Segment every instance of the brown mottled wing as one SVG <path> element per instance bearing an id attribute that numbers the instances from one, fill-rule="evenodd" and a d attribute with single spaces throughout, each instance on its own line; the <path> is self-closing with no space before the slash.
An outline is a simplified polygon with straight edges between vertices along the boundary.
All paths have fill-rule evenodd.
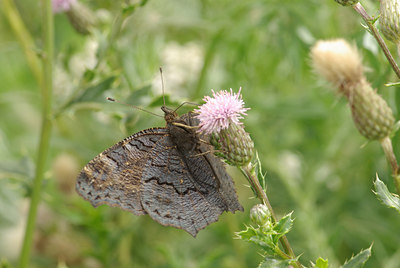
<path id="1" fill-rule="evenodd" d="M 183 146 L 178 142 L 174 142 L 171 136 L 166 136 L 157 143 L 155 147 L 149 154 L 149 159 L 143 171 L 142 178 L 142 206 L 153 219 L 164 225 L 172 226 L 183 229 L 194 236 L 202 229 L 211 223 L 217 221 L 220 215 L 225 211 L 243 210 L 238 201 L 232 180 L 225 170 L 221 161 L 212 155 L 211 146 L 201 145 L 199 150 L 194 145 L 193 149 L 186 149 L 193 147 L 190 145 L 199 143 L 198 137 L 189 135 L 180 136 L 180 142 L 189 146 Z M 169 135 L 175 135 L 174 127 L 169 127 Z"/>
<path id="2" fill-rule="evenodd" d="M 164 137 L 156 146 L 149 155 L 150 157 L 143 172 L 142 177 L 143 182 L 141 199 L 143 207 L 152 218 L 163 225 L 172 226 L 183 229 L 195 237 L 197 232 L 213 222 L 217 221 L 220 214 L 228 209 L 225 201 L 218 190 L 218 183 L 214 173 L 209 164 L 204 156 L 196 156 L 197 151 L 191 152 L 191 155 L 180 153 L 169 137 Z"/>
<path id="3" fill-rule="evenodd" d="M 87 164 L 80 173 L 76 186 L 77 192 L 95 207 L 106 204 L 128 210 L 137 215 L 148 214 L 160 224 L 180 228 L 195 236 L 202 229 L 211 223 L 217 221 L 222 212 L 229 211 L 243 210 L 237 199 L 232 179 L 226 172 L 222 162 L 212 154 L 212 147 L 200 142 L 198 135 L 192 129 L 169 124 L 167 128 L 156 128 L 144 130 L 135 134 L 116 144 L 99 155 Z M 187 114 L 175 121 L 191 126 L 197 126 L 198 122 Z"/>
<path id="4" fill-rule="evenodd" d="M 233 180 L 230 175 L 226 172 L 225 165 L 221 160 L 212 153 L 214 149 L 211 145 L 201 142 L 200 145 L 199 150 L 204 156 L 214 173 L 218 181 L 219 185 L 218 191 L 222 196 L 227 207 L 229 211 L 233 213 L 238 210 L 243 212 L 243 208 L 238 201 L 238 200 Z M 185 121 L 187 125 L 193 126 L 197 126 L 199 123 L 199 119 L 195 118 L 193 113 L 189 113 L 182 116 L 181 119 Z M 205 136 L 200 136 L 201 139 L 206 141 L 209 138 Z"/>
<path id="5" fill-rule="evenodd" d="M 91 202 L 94 207 L 104 204 L 121 208 L 132 212 L 137 215 L 147 214 L 141 204 L 141 176 L 150 151 L 154 148 L 157 142 L 167 134 L 166 128 L 155 128 L 144 130 L 133 135 L 121 141 L 97 156 L 84 167 L 78 177 L 76 185 L 76 190 L 82 197 Z"/>

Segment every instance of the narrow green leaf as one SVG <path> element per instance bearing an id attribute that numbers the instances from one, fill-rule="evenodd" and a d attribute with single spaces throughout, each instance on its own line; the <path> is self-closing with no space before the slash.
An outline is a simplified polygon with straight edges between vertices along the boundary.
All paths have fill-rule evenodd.
<path id="1" fill-rule="evenodd" d="M 400 82 L 394 82 L 390 83 L 386 83 L 385 86 L 388 87 L 395 86 L 399 86 L 400 84 Z"/>
<path id="2" fill-rule="evenodd" d="M 394 208 L 395 209 L 400 213 L 400 200 L 398 196 L 391 193 L 389 191 L 385 184 L 379 179 L 378 174 L 374 183 L 374 187 L 376 192 L 374 192 L 377 196 L 380 201 L 384 204 L 390 208 Z"/>
<path id="3" fill-rule="evenodd" d="M 263 190 L 266 191 L 266 174 L 263 173 L 262 168 L 261 162 L 259 156 L 257 150 L 255 154 L 256 161 L 257 171 L 256 169 L 257 177 L 259 182 L 262 187 Z"/>
<path id="4" fill-rule="evenodd" d="M 342 266 L 342 268 L 360 268 L 364 266 L 364 265 L 371 255 L 371 253 L 372 243 L 371 246 L 369 248 L 362 251 L 355 256 L 353 257 Z"/>

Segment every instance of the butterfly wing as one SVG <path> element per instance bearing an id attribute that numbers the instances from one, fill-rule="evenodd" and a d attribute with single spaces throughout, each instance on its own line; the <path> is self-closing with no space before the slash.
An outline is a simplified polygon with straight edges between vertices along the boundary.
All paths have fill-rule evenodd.
<path id="1" fill-rule="evenodd" d="M 217 221 L 220 215 L 225 211 L 244 210 L 238 202 L 232 179 L 226 172 L 222 162 L 212 154 L 212 146 L 201 143 L 194 129 L 182 127 L 181 129 L 172 125 L 168 127 L 169 134 L 160 139 L 150 154 L 142 175 L 142 205 L 146 212 L 155 220 L 164 225 L 172 226 L 183 229 L 194 236 L 202 229 L 211 223 Z M 189 115 L 183 115 L 177 122 L 190 126 L 198 124 L 198 121 L 190 121 Z"/>
<path id="2" fill-rule="evenodd" d="M 232 179 L 226 172 L 222 162 L 212 154 L 212 146 L 200 142 L 199 137 L 193 130 L 180 136 L 181 142 L 177 142 L 174 128 L 170 126 L 166 128 L 155 128 L 144 130 L 133 135 L 116 144 L 93 159 L 84 167 L 77 179 L 76 190 L 81 196 L 90 201 L 94 207 L 104 204 L 118 207 L 132 212 L 137 215 L 149 214 L 152 218 L 161 224 L 183 229 L 194 236 L 209 224 L 218 220 L 220 214 L 224 211 L 230 211 L 243 210 L 237 199 Z M 187 114 L 178 120 L 189 126 L 195 126 L 199 122 Z"/>
<path id="3" fill-rule="evenodd" d="M 132 212 L 137 215 L 142 215 L 146 213 L 141 204 L 140 198 L 141 196 L 141 175 L 150 151 L 154 148 L 156 144 L 168 131 L 164 128 L 153 128 L 144 130 L 129 137 L 116 144 L 97 156 L 84 167 L 78 177 L 76 185 L 76 190 L 82 197 L 91 202 L 94 207 L 104 204 L 121 208 Z"/>
<path id="4" fill-rule="evenodd" d="M 143 208 L 151 217 L 162 225 L 173 226 L 184 230 L 196 237 L 197 232 L 213 222 L 217 221 L 222 212 L 228 210 L 227 205 L 223 197 L 218 190 L 219 187 L 216 175 L 204 156 L 199 155 L 197 150 L 189 152 L 185 155 L 180 152 L 172 141 L 171 136 L 165 136 L 158 142 L 153 150 L 149 154 L 149 159 L 143 171 L 142 178 L 142 193 L 141 198 Z"/>
<path id="5" fill-rule="evenodd" d="M 243 212 L 243 208 L 240 204 L 238 200 L 233 180 L 227 172 L 225 168 L 225 163 L 222 162 L 220 158 L 217 157 L 213 154 L 214 148 L 210 145 L 204 142 L 200 142 L 199 151 L 204 157 L 207 161 L 214 173 L 219 185 L 218 190 L 224 201 L 226 205 L 228 210 L 233 213 L 238 210 Z M 194 113 L 190 112 L 184 115 L 180 118 L 188 125 L 191 126 L 198 126 L 199 122 Z M 204 135 L 199 135 L 199 138 L 206 142 L 210 138 Z"/>

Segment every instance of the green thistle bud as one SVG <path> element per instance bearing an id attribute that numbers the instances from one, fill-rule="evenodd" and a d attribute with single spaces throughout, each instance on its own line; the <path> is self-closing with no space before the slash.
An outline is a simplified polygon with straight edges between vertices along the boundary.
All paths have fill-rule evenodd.
<path id="1" fill-rule="evenodd" d="M 356 0 L 336 0 L 334 1 L 340 4 L 340 5 L 347 6 L 354 5 L 358 3 L 360 1 Z"/>
<path id="2" fill-rule="evenodd" d="M 369 83 L 364 78 L 360 83 L 351 88 L 342 91 L 349 101 L 354 122 L 360 133 L 369 140 L 379 140 L 389 136 L 391 133 L 395 120 L 391 109 L 383 98 L 374 91 Z"/>
<path id="3" fill-rule="evenodd" d="M 394 43 L 399 44 L 400 42 L 400 0 L 380 0 L 380 27 L 381 31 L 386 38 Z"/>
<path id="4" fill-rule="evenodd" d="M 232 165 L 243 166 L 250 162 L 254 153 L 254 144 L 248 133 L 244 129 L 242 125 L 236 124 L 230 124 L 228 128 L 222 130 L 218 133 L 212 133 L 210 141 L 217 151 L 217 154 L 225 159 L 228 163 Z"/>
<path id="5" fill-rule="evenodd" d="M 250 211 L 250 218 L 253 223 L 259 225 L 259 226 L 263 226 L 267 225 L 271 223 L 271 214 L 268 208 L 268 207 L 263 204 L 256 204 Z"/>

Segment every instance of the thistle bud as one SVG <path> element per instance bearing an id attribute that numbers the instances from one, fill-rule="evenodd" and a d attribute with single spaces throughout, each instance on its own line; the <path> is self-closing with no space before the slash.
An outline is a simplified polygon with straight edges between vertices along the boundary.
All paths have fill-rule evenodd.
<path id="1" fill-rule="evenodd" d="M 335 0 L 335 2 L 336 2 L 343 6 L 348 6 L 357 4 L 360 1 L 356 0 Z"/>
<path id="2" fill-rule="evenodd" d="M 381 31 L 386 38 L 391 41 L 399 45 L 400 41 L 400 0 L 381 0 L 380 3 L 380 19 L 379 17 L 380 27 Z"/>
<path id="3" fill-rule="evenodd" d="M 230 165 L 243 166 L 247 164 L 251 161 L 254 151 L 254 144 L 249 135 L 244 129 L 242 125 L 239 121 L 248 109 L 243 107 L 244 103 L 241 98 L 240 89 L 238 93 L 233 93 L 232 88 L 230 93 L 226 91 L 213 92 L 213 98 L 207 96 L 205 99 L 206 103 L 198 108 L 198 116 L 197 116 L 200 121 L 199 128 L 199 132 L 209 135 L 211 144 L 215 147 L 217 155 L 223 157 Z"/>
<path id="4" fill-rule="evenodd" d="M 391 109 L 383 98 L 379 95 L 377 93 L 365 79 L 364 79 L 352 89 L 349 91 L 348 98 L 351 109 L 354 122 L 360 133 L 369 140 L 379 140 L 389 136 L 393 128 L 395 120 Z"/>
<path id="5" fill-rule="evenodd" d="M 232 165 L 243 166 L 250 162 L 254 153 L 254 144 L 249 135 L 244 129 L 242 125 L 231 124 L 228 128 L 222 130 L 218 133 L 212 134 L 210 141 L 217 151 L 219 155 L 223 157 L 228 163 Z"/>
<path id="6" fill-rule="evenodd" d="M 259 225 L 259 226 L 263 226 L 267 225 L 271 223 L 271 214 L 268 208 L 268 207 L 263 204 L 256 204 L 250 211 L 250 218 L 253 223 Z"/>
<path id="7" fill-rule="evenodd" d="M 313 61 L 314 69 L 326 79 L 338 87 L 339 92 L 348 99 L 351 109 L 353 119 L 356 126 L 360 133 L 369 140 L 380 140 L 390 135 L 394 124 L 394 119 L 392 111 L 384 99 L 373 90 L 371 86 L 367 81 L 363 74 L 363 68 L 361 58 L 356 49 L 343 40 L 335 40 L 333 41 L 320 41 L 311 49 L 311 56 Z"/>

